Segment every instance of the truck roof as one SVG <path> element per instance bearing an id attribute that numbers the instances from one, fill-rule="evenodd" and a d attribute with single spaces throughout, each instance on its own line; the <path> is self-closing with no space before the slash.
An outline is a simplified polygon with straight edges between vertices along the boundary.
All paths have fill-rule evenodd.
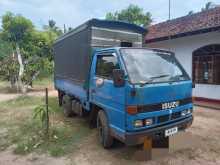
<path id="1" fill-rule="evenodd" d="M 110 48 L 99 48 L 95 49 L 95 52 L 99 52 L 108 51 L 117 50 L 117 51 L 121 49 L 126 49 L 124 48 L 129 49 L 141 49 L 152 50 L 153 51 L 166 53 L 175 54 L 173 52 L 165 49 L 150 48 L 144 47 L 112 47 Z"/>
<path id="2" fill-rule="evenodd" d="M 134 32 L 138 33 L 143 34 L 147 33 L 147 29 L 143 27 L 133 24 L 125 22 L 120 21 L 106 20 L 95 19 L 91 19 L 87 21 L 79 26 L 68 32 L 59 37 L 55 42 L 56 43 L 65 38 L 73 34 L 83 30 L 89 27 L 97 27 L 115 29 L 119 29 L 124 30 L 126 29 L 131 31 Z"/>

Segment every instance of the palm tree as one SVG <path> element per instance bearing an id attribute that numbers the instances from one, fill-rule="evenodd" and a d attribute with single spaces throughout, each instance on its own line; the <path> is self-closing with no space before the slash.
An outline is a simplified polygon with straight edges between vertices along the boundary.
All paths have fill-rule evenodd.
<path id="1" fill-rule="evenodd" d="M 187 15 L 191 15 L 194 14 L 194 11 L 190 10 L 192 11 L 189 11 Z"/>
<path id="2" fill-rule="evenodd" d="M 204 8 L 201 9 L 201 11 L 205 11 L 210 9 L 214 7 L 216 5 L 214 3 L 210 1 L 211 2 L 208 2 L 206 3 Z"/>

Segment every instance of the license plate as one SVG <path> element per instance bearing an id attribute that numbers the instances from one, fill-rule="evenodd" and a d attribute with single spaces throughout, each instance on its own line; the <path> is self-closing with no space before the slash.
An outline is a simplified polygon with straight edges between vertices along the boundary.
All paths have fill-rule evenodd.
<path id="1" fill-rule="evenodd" d="M 175 128 L 172 128 L 165 130 L 165 137 L 171 136 L 177 133 L 178 131 L 178 127 L 173 127 Z"/>

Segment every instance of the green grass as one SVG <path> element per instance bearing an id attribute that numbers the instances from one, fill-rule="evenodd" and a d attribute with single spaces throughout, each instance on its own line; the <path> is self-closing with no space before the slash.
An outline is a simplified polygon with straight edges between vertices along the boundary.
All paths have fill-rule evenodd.
<path id="1" fill-rule="evenodd" d="M 52 86 L 53 84 L 53 77 L 52 76 L 48 76 L 50 77 L 40 78 L 36 79 L 33 83 L 33 86 L 41 87 Z"/>
<path id="2" fill-rule="evenodd" d="M 27 154 L 33 152 L 48 153 L 52 156 L 62 156 L 74 152 L 77 148 L 78 144 L 86 137 L 92 132 L 90 130 L 86 120 L 75 117 L 76 118 L 64 118 L 56 97 L 49 97 L 49 105 L 52 110 L 50 117 L 50 130 L 49 141 L 45 136 L 44 131 L 42 128 L 41 121 L 38 119 L 33 119 L 33 111 L 35 107 L 44 103 L 44 99 L 40 97 L 23 96 L 18 98 L 8 101 L 0 103 L 0 116 L 5 116 L 2 118 L 0 118 L 0 129 L 7 129 L 7 132 L 2 135 L 0 131 L 0 150 L 4 150 L 9 146 L 13 144 L 15 145 L 14 153 L 19 154 Z M 6 139 L 8 140 L 1 140 Z"/>
<path id="3" fill-rule="evenodd" d="M 0 80 L 0 93 L 11 93 L 13 91 L 10 87 L 10 82 L 6 81 Z"/>
<path id="4" fill-rule="evenodd" d="M 5 85 L 8 83 L 5 81 L 0 80 L 0 88 L 2 88 L 8 85 Z"/>
<path id="5" fill-rule="evenodd" d="M 52 88 L 54 87 L 53 82 L 53 76 L 49 75 L 49 76 L 41 78 L 36 78 L 38 79 L 34 80 L 32 84 L 33 88 L 29 88 L 28 91 L 37 90 L 35 91 L 39 90 L 38 91 L 43 89 L 47 87 L 48 88 Z M 0 93 L 18 93 L 17 89 L 12 89 L 10 86 L 10 82 L 8 81 L 6 81 L 0 80 Z"/>
<path id="6" fill-rule="evenodd" d="M 42 104 L 43 102 L 43 98 L 39 97 L 32 96 L 22 95 L 14 99 L 3 102 L 0 103 L 0 107 L 1 106 L 7 109 L 16 108 L 22 108 L 30 106 L 35 106 L 39 104 Z"/>

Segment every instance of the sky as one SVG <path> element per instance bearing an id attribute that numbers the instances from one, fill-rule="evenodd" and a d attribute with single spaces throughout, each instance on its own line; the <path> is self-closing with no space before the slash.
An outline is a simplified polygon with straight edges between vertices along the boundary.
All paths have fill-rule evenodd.
<path id="1" fill-rule="evenodd" d="M 169 0 L 0 0 L 0 27 L 1 25 L 1 17 L 6 11 L 10 11 L 16 14 L 20 14 L 32 20 L 35 26 L 39 29 L 41 29 L 43 25 L 47 24 L 49 19 L 55 20 L 58 26 L 62 28 L 64 24 L 68 27 L 75 27 L 92 18 L 104 19 L 107 12 L 114 12 L 126 8 L 130 4 L 135 4 L 143 8 L 145 12 L 149 12 L 152 14 L 153 24 L 168 20 L 168 4 Z M 196 12 L 200 11 L 202 7 L 204 7 L 206 3 L 210 1 L 210 0 L 171 0 L 171 18 L 175 18 L 180 17 L 185 15 L 192 10 Z M 220 5 L 220 0 L 211 0 L 213 2 Z"/>

